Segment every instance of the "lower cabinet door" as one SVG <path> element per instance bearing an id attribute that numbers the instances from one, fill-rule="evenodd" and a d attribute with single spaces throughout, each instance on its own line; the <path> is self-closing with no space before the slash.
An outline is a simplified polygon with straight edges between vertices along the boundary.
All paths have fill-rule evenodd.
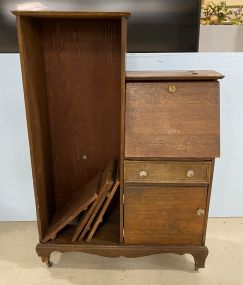
<path id="1" fill-rule="evenodd" d="M 207 194 L 207 187 L 177 187 L 155 186 L 130 186 L 126 185 L 124 189 L 124 242 L 127 244 L 154 244 L 177 245 L 186 244 L 201 245 L 204 228 L 205 213 Z"/>

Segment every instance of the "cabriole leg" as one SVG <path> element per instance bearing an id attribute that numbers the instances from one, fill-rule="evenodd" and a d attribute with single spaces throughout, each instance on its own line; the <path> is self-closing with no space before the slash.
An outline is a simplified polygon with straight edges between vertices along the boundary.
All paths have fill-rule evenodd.
<path id="1" fill-rule="evenodd" d="M 201 268 L 205 268 L 205 262 L 208 254 L 208 250 L 205 250 L 203 251 L 192 253 L 193 258 L 194 256 L 195 266 L 195 271 L 198 271 L 200 267 Z"/>
<path id="2" fill-rule="evenodd" d="M 52 266 L 52 264 L 50 260 L 50 256 L 41 256 L 41 258 L 42 262 L 46 263 L 47 266 L 50 267 Z"/>

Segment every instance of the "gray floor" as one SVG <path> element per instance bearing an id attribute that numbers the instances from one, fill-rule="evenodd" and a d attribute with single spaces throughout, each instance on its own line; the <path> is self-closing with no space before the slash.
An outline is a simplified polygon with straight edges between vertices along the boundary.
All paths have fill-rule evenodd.
<path id="1" fill-rule="evenodd" d="M 38 241 L 36 223 L 32 222 L 0 222 L 0 285 L 25 284 L 25 285 L 34 284 L 44 284 L 48 285 L 57 284 L 61 285 L 66 284 L 103 284 L 107 285 L 112 284 L 144 284 L 148 285 L 152 284 L 205 285 L 219 285 L 223 284 L 232 285 L 243 285 L 243 218 L 209 218 L 207 242 L 210 252 L 207 260 L 205 269 L 200 269 L 198 273 L 193 270 L 193 260 L 190 255 L 180 256 L 170 254 L 158 255 L 134 259 L 119 258 L 115 259 L 104 258 L 81 253 L 67 253 L 65 254 L 53 253 L 51 258 L 54 263 L 53 268 L 48 268 L 40 261 L 35 252 L 35 246 Z"/>

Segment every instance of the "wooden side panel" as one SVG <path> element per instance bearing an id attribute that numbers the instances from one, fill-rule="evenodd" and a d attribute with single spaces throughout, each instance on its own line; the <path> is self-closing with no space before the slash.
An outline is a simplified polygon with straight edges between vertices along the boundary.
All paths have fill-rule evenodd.
<path id="1" fill-rule="evenodd" d="M 27 119 L 28 129 L 32 168 L 36 205 L 37 217 L 40 239 L 42 239 L 49 224 L 51 217 L 55 210 L 52 173 L 52 161 L 49 130 L 49 119 L 47 109 L 47 97 L 45 79 L 43 54 L 41 38 L 41 27 L 40 22 L 36 19 L 21 17 L 17 17 L 17 25 L 19 46 L 21 62 L 25 100 L 26 113 Z"/>
<path id="2" fill-rule="evenodd" d="M 219 82 L 150 82 L 145 83 L 126 83 L 126 127 L 125 156 L 128 157 L 196 157 L 218 157 L 220 152 L 219 145 L 220 136 L 219 115 Z M 169 89 L 170 84 L 175 86 L 171 93 Z"/>
<path id="3" fill-rule="evenodd" d="M 210 169 L 211 162 L 190 162 L 168 161 L 124 161 L 124 179 L 125 183 L 190 183 L 200 183 L 209 184 L 210 178 Z"/>
<path id="4" fill-rule="evenodd" d="M 200 208 L 205 210 L 206 205 L 207 191 L 207 187 L 180 187 L 134 186 L 125 186 L 124 221 L 124 242 L 127 244 L 160 244 L 177 245 L 181 244 L 200 245 L 202 242 L 205 215 L 198 216 L 197 211 Z"/>
<path id="5" fill-rule="evenodd" d="M 123 165 L 125 153 L 125 109 L 126 100 L 125 72 L 125 62 L 126 58 L 127 42 L 127 20 L 124 16 L 121 19 L 121 57 L 122 55 L 121 62 L 121 131 L 120 152 L 120 205 L 120 242 L 123 243 L 123 226 L 124 214 L 123 216 L 124 208 L 123 202 L 124 180 L 124 169 Z"/>
<path id="6" fill-rule="evenodd" d="M 53 170 L 55 189 L 55 197 L 57 209 L 62 208 L 66 201 L 75 194 L 75 192 L 98 172 L 103 170 L 111 159 L 120 159 L 120 143 L 121 135 L 120 131 L 121 103 L 121 23 L 120 19 L 57 19 L 43 19 L 43 44 L 48 102 L 48 110 L 50 121 L 50 129 L 53 160 Z"/>
<path id="7" fill-rule="evenodd" d="M 208 217 L 210 203 L 212 187 L 213 180 L 214 168 L 215 163 L 215 159 L 214 157 L 211 161 L 210 174 L 210 182 L 208 187 L 207 196 L 206 210 L 205 213 L 206 217 Z M 207 228 L 208 219 L 206 218 L 204 221 L 204 230 L 202 242 L 202 245 L 205 245 L 206 234 Z"/>

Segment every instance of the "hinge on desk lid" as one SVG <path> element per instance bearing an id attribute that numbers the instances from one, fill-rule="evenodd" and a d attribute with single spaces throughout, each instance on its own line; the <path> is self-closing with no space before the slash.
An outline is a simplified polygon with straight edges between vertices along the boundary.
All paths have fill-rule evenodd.
<path id="1" fill-rule="evenodd" d="M 123 229 L 123 239 L 124 237 L 124 227 Z"/>

